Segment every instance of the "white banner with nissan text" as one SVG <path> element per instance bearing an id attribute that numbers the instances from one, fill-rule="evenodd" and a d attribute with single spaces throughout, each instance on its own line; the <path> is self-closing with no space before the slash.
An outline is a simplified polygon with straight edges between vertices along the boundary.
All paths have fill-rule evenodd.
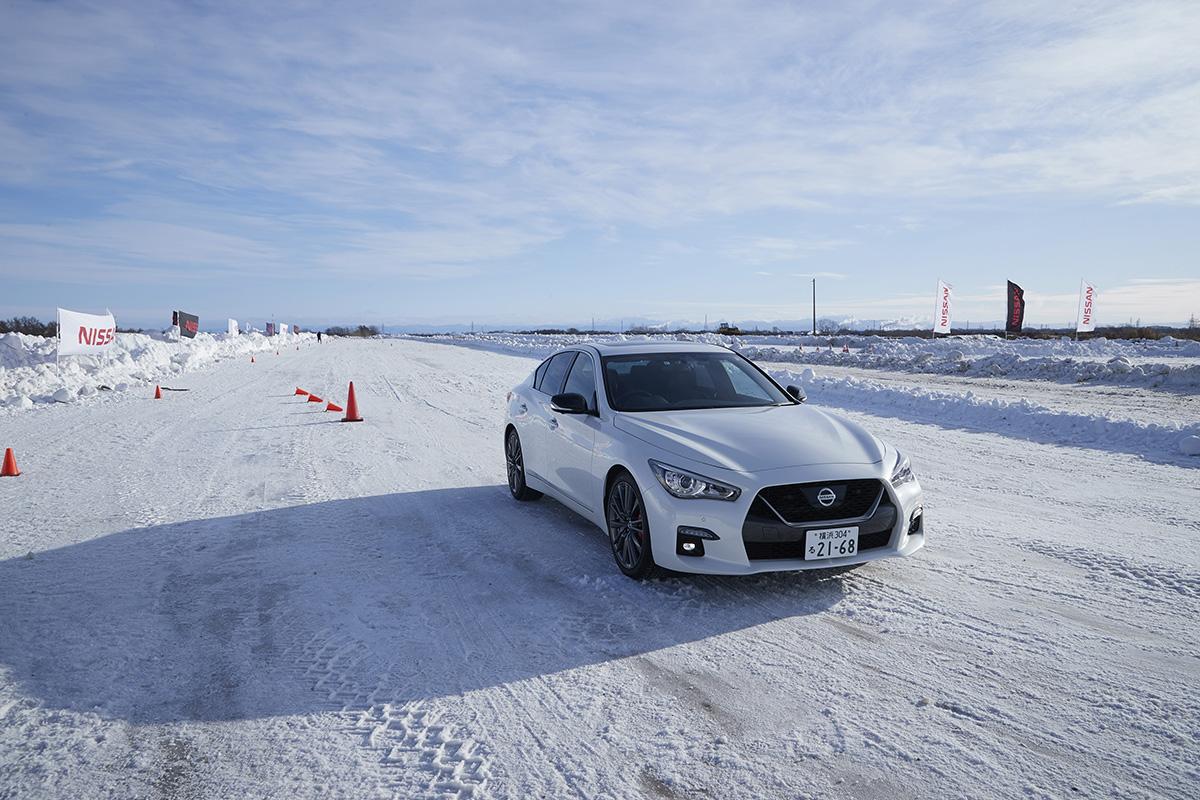
<path id="1" fill-rule="evenodd" d="M 951 330 L 952 296 L 953 286 L 939 279 L 938 283 L 935 310 L 933 332 L 937 334 L 949 334 Z"/>
<path id="2" fill-rule="evenodd" d="M 1077 332 L 1094 332 L 1095 328 L 1094 313 L 1095 287 L 1086 281 L 1081 281 L 1077 319 Z"/>
<path id="3" fill-rule="evenodd" d="M 58 308 L 58 332 L 59 336 L 58 355 L 95 355 L 105 353 L 115 340 L 115 319 L 111 313 L 100 315 L 82 313 Z"/>

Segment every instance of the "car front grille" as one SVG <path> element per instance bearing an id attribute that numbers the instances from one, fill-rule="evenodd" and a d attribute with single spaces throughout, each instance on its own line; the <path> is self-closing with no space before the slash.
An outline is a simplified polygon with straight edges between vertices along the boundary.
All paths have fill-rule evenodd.
<path id="1" fill-rule="evenodd" d="M 783 485 L 764 488 L 760 491 L 751 507 L 751 513 L 759 516 L 778 517 L 788 524 L 801 524 L 860 518 L 870 513 L 883 491 L 882 481 L 874 479 L 864 479 L 836 482 L 821 482 Z M 831 494 L 834 500 L 826 506 L 821 497 L 828 499 Z"/>
<path id="2" fill-rule="evenodd" d="M 742 536 L 748 559 L 752 561 L 778 559 L 804 560 L 806 535 L 809 530 L 822 529 L 846 519 L 858 520 L 853 523 L 859 529 L 858 552 L 888 547 L 899 516 L 898 509 L 877 480 L 847 482 L 840 484 L 812 484 L 821 488 L 828 486 L 845 486 L 852 483 L 874 485 L 878 494 L 868 495 L 869 487 L 855 489 L 855 495 L 847 490 L 847 503 L 832 506 L 823 519 L 810 520 L 799 524 L 783 522 L 763 500 L 763 494 L 782 487 L 772 487 L 761 492 L 749 510 L 743 525 Z M 870 503 L 862 510 L 862 496 L 870 496 Z M 837 491 L 838 497 L 843 497 L 843 492 Z"/>

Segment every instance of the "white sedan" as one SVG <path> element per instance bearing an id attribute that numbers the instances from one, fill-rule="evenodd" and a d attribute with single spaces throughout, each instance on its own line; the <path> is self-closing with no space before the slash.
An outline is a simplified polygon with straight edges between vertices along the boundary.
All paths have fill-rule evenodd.
<path id="1" fill-rule="evenodd" d="M 835 567 L 913 553 L 924 545 L 922 491 L 906 457 L 853 422 L 807 405 L 797 387 L 782 388 L 756 365 L 733 351 L 712 345 L 643 342 L 579 345 L 554 354 L 509 393 L 504 437 L 509 487 L 513 497 L 524 502 L 548 494 L 607 532 L 617 566 L 629 577 L 645 578 L 658 567 L 694 573 L 734 574 Z"/>

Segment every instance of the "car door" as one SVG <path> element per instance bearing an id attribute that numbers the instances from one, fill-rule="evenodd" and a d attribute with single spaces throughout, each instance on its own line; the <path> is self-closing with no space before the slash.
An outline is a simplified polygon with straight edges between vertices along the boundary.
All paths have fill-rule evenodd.
<path id="1" fill-rule="evenodd" d="M 555 419 L 548 427 L 546 455 L 552 460 L 547 474 L 557 488 L 565 495 L 589 511 L 595 510 L 599 501 L 599 492 L 592 471 L 593 450 L 600 421 L 596 415 L 598 386 L 597 378 L 598 372 L 593 355 L 585 351 L 577 353 L 561 392 L 582 394 L 588 403 L 590 414 L 554 414 Z"/>
<path id="2" fill-rule="evenodd" d="M 537 407 L 540 396 L 536 389 L 540 384 L 551 360 L 549 357 L 536 368 L 528 383 L 517 386 L 509 399 L 509 413 L 510 419 L 516 429 L 522 444 L 523 454 L 527 471 L 532 471 L 528 461 L 535 449 L 532 444 L 536 438 L 535 429 L 539 423 L 535 414 L 530 411 L 531 407 Z"/>
<path id="3" fill-rule="evenodd" d="M 575 350 L 557 354 L 550 359 L 540 381 L 536 383 L 528 410 L 530 417 L 528 428 L 528 437 L 522 436 L 522 448 L 526 470 L 544 481 L 553 484 L 552 463 L 548 455 L 551 429 L 559 426 L 558 415 L 553 413 L 550 408 L 551 397 L 560 392 L 576 354 Z"/>

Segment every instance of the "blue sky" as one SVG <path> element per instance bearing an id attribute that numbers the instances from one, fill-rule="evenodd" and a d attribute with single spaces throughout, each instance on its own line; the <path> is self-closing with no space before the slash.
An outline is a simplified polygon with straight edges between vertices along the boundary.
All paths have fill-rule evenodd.
<path id="1" fill-rule="evenodd" d="M 807 319 L 809 274 L 820 274 L 821 315 L 882 319 L 931 317 L 936 278 L 955 284 L 958 319 L 999 320 L 1005 278 L 1025 285 L 1033 324 L 1070 321 L 1081 276 L 1099 286 L 1098 321 L 1181 321 L 1200 311 L 1200 5 L 1194 2 L 996 3 L 348 3 L 8 3 L 0 9 L 0 313 L 52 317 L 55 306 L 114 311 L 124 325 L 164 324 L 174 306 L 196 311 L 204 320 L 284 318 L 310 324 L 340 322 L 527 324 L 638 317 L 668 320 Z"/>

